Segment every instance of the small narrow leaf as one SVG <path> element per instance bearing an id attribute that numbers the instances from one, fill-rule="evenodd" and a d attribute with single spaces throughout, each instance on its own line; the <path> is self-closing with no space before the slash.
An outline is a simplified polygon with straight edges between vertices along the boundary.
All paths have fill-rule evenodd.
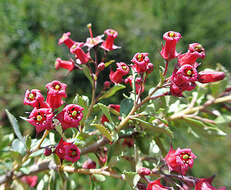
<path id="1" fill-rule="evenodd" d="M 23 143 L 24 141 L 24 139 L 19 129 L 19 126 L 17 121 L 15 117 L 6 109 L 5 110 L 5 111 L 9 119 L 15 133 L 19 140 L 20 139 Z"/>
<path id="2" fill-rule="evenodd" d="M 104 182 L 106 179 L 106 177 L 102 175 L 98 174 L 93 174 L 93 175 L 97 181 L 102 182 Z"/>
<path id="3" fill-rule="evenodd" d="M 124 89 L 125 87 L 126 89 L 126 86 L 119 84 L 117 84 L 115 85 L 103 94 L 99 99 L 99 100 L 108 98 L 112 96 L 117 92 L 120 90 Z"/>
<path id="4" fill-rule="evenodd" d="M 24 143 L 18 139 L 15 139 L 12 143 L 12 147 L 13 151 L 20 153 L 21 155 L 25 155 L 23 154 L 27 151 L 26 150 Z"/>
<path id="5" fill-rule="evenodd" d="M 93 87 L 93 80 L 90 73 L 89 69 L 86 65 L 82 65 L 83 71 L 83 72 L 90 82 Z"/>
<path id="6" fill-rule="evenodd" d="M 101 124 L 91 124 L 91 126 L 96 127 L 102 134 L 104 136 L 110 141 L 112 142 L 112 136 L 108 129 L 107 129 Z"/>
<path id="7" fill-rule="evenodd" d="M 133 120 L 135 120 L 139 122 L 140 122 L 141 126 L 142 126 L 147 129 L 152 131 L 166 134 L 171 137 L 173 137 L 173 133 L 168 127 L 164 126 L 154 125 L 151 123 L 145 121 L 138 118 L 133 118 Z"/>
<path id="8" fill-rule="evenodd" d="M 129 113 L 131 110 L 133 106 L 133 104 L 134 104 L 132 99 L 124 99 L 120 104 L 120 112 L 121 116 L 126 117 Z"/>
<path id="9" fill-rule="evenodd" d="M 31 136 L 27 135 L 26 138 L 26 146 L 27 150 L 30 150 L 31 146 L 31 141 L 32 143 L 31 138 Z"/>
<path id="10" fill-rule="evenodd" d="M 108 119 L 110 122 L 113 122 L 109 111 L 109 108 L 105 105 L 101 103 L 96 104 L 94 107 L 99 107 L 103 113 Z"/>
<path id="11" fill-rule="evenodd" d="M 105 68 L 109 66 L 110 65 L 115 62 L 115 60 L 111 60 L 105 63 Z"/>

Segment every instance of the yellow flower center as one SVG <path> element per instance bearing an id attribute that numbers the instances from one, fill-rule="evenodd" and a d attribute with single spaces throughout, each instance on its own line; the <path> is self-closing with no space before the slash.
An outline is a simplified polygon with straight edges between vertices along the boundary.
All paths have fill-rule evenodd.
<path id="1" fill-rule="evenodd" d="M 56 84 L 58 85 L 55 85 L 55 89 L 58 90 L 60 90 L 60 85 Z"/>
<path id="2" fill-rule="evenodd" d="M 186 155 L 183 155 L 183 159 L 185 159 L 185 160 L 189 159 L 189 155 L 188 154 L 184 154 Z"/>
<path id="3" fill-rule="evenodd" d="M 35 98 L 33 93 L 30 93 L 29 95 L 29 99 L 32 100 Z"/>
<path id="4" fill-rule="evenodd" d="M 73 111 L 72 114 L 73 118 L 74 117 L 77 115 L 77 111 Z"/>
<path id="5" fill-rule="evenodd" d="M 143 55 L 141 54 L 140 53 L 137 57 L 138 61 L 142 61 L 143 59 Z"/>
<path id="6" fill-rule="evenodd" d="M 190 75 L 188 76 L 192 75 L 192 71 L 190 70 L 188 70 L 187 73 L 187 75 Z"/>
<path id="7" fill-rule="evenodd" d="M 127 69 L 127 67 L 126 66 L 122 66 L 122 68 L 125 72 Z"/>
<path id="8" fill-rule="evenodd" d="M 175 37 L 176 36 L 174 32 L 170 32 L 169 35 L 169 37 Z"/>
<path id="9" fill-rule="evenodd" d="M 37 121 L 41 121 L 42 120 L 42 116 L 41 115 L 37 115 L 36 119 Z"/>
<path id="10" fill-rule="evenodd" d="M 200 45 L 195 46 L 195 50 L 199 52 L 202 51 L 202 47 L 203 49 L 202 45 L 198 44 Z"/>

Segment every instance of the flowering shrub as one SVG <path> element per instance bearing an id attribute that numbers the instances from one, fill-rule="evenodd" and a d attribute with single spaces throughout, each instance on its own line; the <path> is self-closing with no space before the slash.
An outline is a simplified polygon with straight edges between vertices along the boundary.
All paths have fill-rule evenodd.
<path id="1" fill-rule="evenodd" d="M 24 104 L 33 108 L 27 117 L 20 117 L 36 129 L 37 138 L 23 137 L 14 116 L 6 110 L 7 114 L 14 129 L 17 138 L 8 137 L 6 141 L 12 145 L 4 147 L 5 151 L 13 155 L 15 159 L 10 158 L 11 169 L 4 170 L 5 174 L 0 177 L 0 183 L 5 187 L 16 187 L 19 182 L 34 187 L 38 181 L 38 186 L 45 183 L 50 186 L 61 178 L 63 189 L 70 180 L 74 188 L 78 186 L 73 173 L 89 175 L 92 190 L 96 181 L 104 181 L 105 177 L 113 177 L 127 182 L 134 189 L 158 190 L 165 189 L 193 189 L 200 190 L 217 189 L 211 185 L 212 178 L 193 175 L 194 159 L 200 160 L 195 150 L 191 151 L 190 147 L 172 147 L 179 140 L 173 136 L 177 134 L 176 128 L 184 126 L 179 130 L 183 133 L 195 136 L 195 139 L 202 135 L 214 137 L 227 135 L 218 126 L 216 122 L 222 114 L 220 110 L 211 111 L 207 108 L 213 105 L 231 101 L 230 88 L 226 87 L 229 76 L 225 76 L 224 68 L 220 66 L 215 70 L 207 69 L 200 72 L 200 60 L 205 58 L 205 50 L 199 42 L 190 44 L 187 53 L 177 53 L 176 46 L 182 37 L 180 33 L 172 31 L 166 32 L 163 36 L 164 43 L 160 54 L 164 60 L 164 67 L 158 68 L 152 64 L 148 53 L 144 52 L 135 53 L 130 63 L 118 62 L 108 60 L 107 55 L 121 47 L 114 44 L 118 34 L 117 30 L 109 29 L 104 31 L 105 37 L 103 41 L 104 34 L 94 38 L 91 25 L 88 24 L 90 36 L 85 42 L 76 42 L 72 40 L 70 32 L 64 33 L 57 43 L 60 45 L 64 44 L 73 57 L 69 60 L 56 59 L 54 68 L 59 69 L 65 69 L 71 72 L 75 69 L 85 74 L 90 83 L 92 90 L 91 102 L 87 96 L 77 94 L 72 103 L 63 101 L 67 96 L 68 85 L 56 80 L 44 85 L 47 89 L 46 100 L 39 89 L 26 90 Z M 104 105 L 103 100 L 111 97 L 126 87 L 131 90 L 128 94 L 124 94 L 124 100 L 115 104 Z M 145 85 L 147 78 L 151 76 L 153 71 L 160 73 L 160 80 L 157 86 L 147 90 Z M 97 87 L 98 79 L 110 67 L 109 81 L 105 81 L 102 90 Z M 167 76 L 168 64 L 175 64 L 171 76 Z M 127 160 L 126 166 L 120 167 L 120 160 Z M 45 175 L 38 177 L 34 176 L 46 171 Z M 184 92 L 193 90 L 192 94 Z M 206 118 L 202 113 L 207 113 Z"/>

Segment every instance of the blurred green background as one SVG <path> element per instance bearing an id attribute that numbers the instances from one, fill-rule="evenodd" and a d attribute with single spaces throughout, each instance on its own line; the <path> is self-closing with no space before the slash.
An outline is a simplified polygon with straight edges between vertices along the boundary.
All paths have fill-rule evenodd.
<path id="1" fill-rule="evenodd" d="M 69 85 L 68 91 L 70 99 L 74 96 L 76 92 L 80 94 L 89 94 L 89 83 L 79 71 L 68 73 L 63 70 L 55 71 L 54 66 L 55 58 L 69 59 L 68 50 L 64 47 L 58 46 L 57 42 L 63 33 L 69 31 L 72 33 L 71 37 L 76 41 L 84 41 L 89 35 L 86 25 L 92 22 L 94 35 L 102 34 L 105 29 L 110 28 L 117 30 L 119 34 L 115 43 L 123 48 L 110 53 L 110 58 L 129 63 L 131 59 L 136 52 L 148 52 L 156 71 L 158 65 L 163 62 L 159 54 L 161 47 L 162 34 L 167 31 L 172 30 L 180 32 L 183 36 L 176 48 L 180 52 L 186 51 L 189 43 L 198 42 L 202 44 L 206 50 L 206 58 L 203 62 L 204 67 L 214 68 L 218 62 L 222 64 L 230 71 L 231 67 L 229 63 L 231 59 L 231 37 L 230 33 L 231 29 L 231 1 L 211 0 L 196 0 L 192 1 L 186 0 L 178 0 L 174 1 L 166 0 L 116 0 L 116 1 L 104 0 L 0 0 L 0 7 L 0 111 L 0 120 L 1 130 L 9 131 L 9 126 L 6 116 L 3 110 L 7 107 L 15 116 L 25 115 L 24 113 L 28 108 L 23 105 L 23 101 L 25 90 L 35 88 L 42 90 L 45 94 L 45 84 L 55 79 L 61 80 Z M 198 156 L 198 160 L 194 169 L 194 174 L 201 177 L 216 174 L 218 176 L 214 182 L 218 185 L 224 185 L 228 186 L 231 178 L 231 160 L 227 153 L 231 149 L 231 144 L 228 139 L 220 141 L 212 142 L 203 139 L 199 141 L 193 138 L 182 142 L 182 146 L 189 146 L 189 143 L 193 144 L 193 150 Z M 148 87 L 156 82 L 155 71 L 149 79 Z M 110 180 L 103 184 L 103 187 L 108 188 L 118 181 Z M 123 185 L 119 186 L 117 189 L 126 189 Z M 29 124 L 24 130 L 30 130 Z M 108 78 L 105 74 L 104 79 Z M 216 145 L 216 153 L 214 151 Z"/>

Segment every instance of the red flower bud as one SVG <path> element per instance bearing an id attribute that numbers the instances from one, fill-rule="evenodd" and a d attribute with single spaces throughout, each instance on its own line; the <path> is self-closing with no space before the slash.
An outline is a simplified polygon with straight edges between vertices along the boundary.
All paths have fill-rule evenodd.
<path id="1" fill-rule="evenodd" d="M 110 88 L 111 82 L 109 81 L 105 81 L 104 84 L 104 90 L 106 90 L 106 89 Z"/>
<path id="2" fill-rule="evenodd" d="M 89 159 L 83 163 L 82 168 L 87 169 L 95 169 L 96 167 L 96 162 L 95 162 L 90 159 Z"/>
<path id="3" fill-rule="evenodd" d="M 147 74 L 149 74 L 153 71 L 154 67 L 152 63 L 148 63 L 147 68 Z"/>
<path id="4" fill-rule="evenodd" d="M 38 181 L 38 176 L 23 176 L 21 179 L 21 181 L 27 184 L 31 187 L 35 187 Z"/>
<path id="5" fill-rule="evenodd" d="M 46 146 L 44 153 L 45 156 L 50 156 L 52 153 L 52 149 L 47 147 Z"/>
<path id="6" fill-rule="evenodd" d="M 134 146 L 134 139 L 130 138 L 125 138 L 122 144 L 124 146 L 126 146 L 130 148 Z"/>
<path id="7" fill-rule="evenodd" d="M 220 72 L 211 70 L 207 70 L 199 72 L 198 79 L 199 82 L 202 83 L 206 83 L 219 81 L 224 79 L 225 78 L 225 74 L 224 72 Z"/>
<path id="8" fill-rule="evenodd" d="M 211 185 L 213 184 L 211 184 L 215 176 L 213 176 L 209 178 L 204 178 L 198 179 L 196 183 L 195 190 L 226 190 L 226 188 L 224 187 L 217 189 L 216 188 Z"/>
<path id="9" fill-rule="evenodd" d="M 160 179 L 156 180 L 152 182 L 148 183 L 147 190 L 168 190 L 169 188 L 164 186 L 160 183 Z"/>
<path id="10" fill-rule="evenodd" d="M 137 172 L 139 175 L 150 175 L 151 174 L 151 170 L 147 168 L 141 167 L 143 168 L 139 168 Z"/>
<path id="11" fill-rule="evenodd" d="M 98 70 L 102 71 L 103 69 L 104 71 L 105 66 L 106 65 L 102 62 L 97 66 Z"/>

